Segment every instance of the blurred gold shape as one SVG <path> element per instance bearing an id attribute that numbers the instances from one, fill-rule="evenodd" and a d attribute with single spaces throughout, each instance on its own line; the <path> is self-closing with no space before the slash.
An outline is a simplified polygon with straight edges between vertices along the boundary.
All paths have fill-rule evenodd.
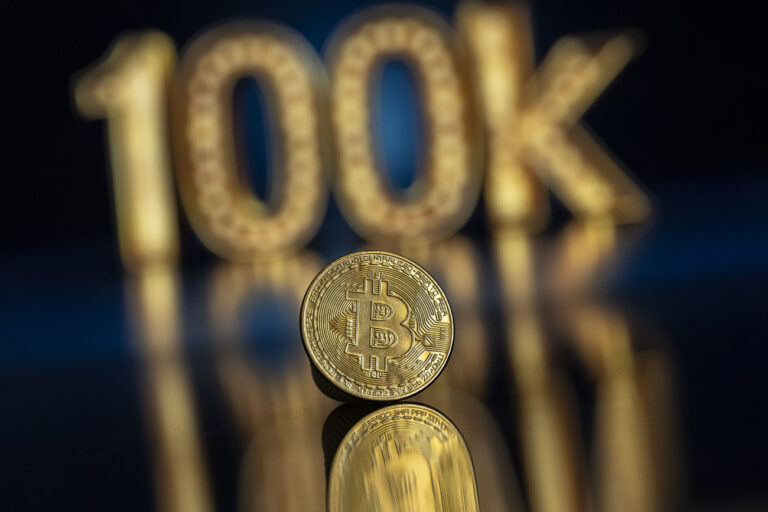
<path id="1" fill-rule="evenodd" d="M 432 408 L 415 404 L 387 406 L 368 415 L 355 424 L 342 440 L 331 465 L 328 480 L 328 512 L 357 511 L 453 511 L 470 512 L 478 510 L 477 488 L 470 454 L 462 436 L 450 420 Z"/>
<path id="2" fill-rule="evenodd" d="M 497 232 L 494 250 L 501 280 L 502 302 L 505 312 L 508 355 L 519 405 L 518 423 L 523 462 L 523 467 L 531 511 L 536 512 L 577 512 L 589 510 L 588 504 L 586 456 L 580 442 L 580 431 L 573 390 L 565 375 L 552 366 L 550 359 L 550 347 L 536 305 L 536 285 L 532 239 L 522 229 Z"/>
<path id="3" fill-rule="evenodd" d="M 208 307 L 216 351 L 217 368 L 224 390 L 239 424 L 244 432 L 249 433 L 254 425 L 263 422 L 265 418 L 288 416 L 304 413 L 315 405 L 324 405 L 324 401 L 319 399 L 296 330 L 295 320 L 306 289 L 320 267 L 320 259 L 307 251 L 290 257 L 248 265 L 223 263 L 214 269 L 208 289 Z M 260 339 L 250 339 L 245 329 L 247 319 L 263 313 L 267 307 L 273 322 L 271 329 L 283 329 L 294 336 L 272 341 L 283 345 L 264 347 L 271 352 L 281 352 L 285 355 L 278 364 L 263 357 L 249 357 L 247 343 L 259 343 Z M 264 332 L 256 332 L 253 337 L 264 337 Z"/>
<path id="4" fill-rule="evenodd" d="M 102 60 L 80 74 L 76 80 L 74 91 L 75 104 L 81 114 L 90 118 L 106 118 L 112 171 L 112 179 L 120 252 L 124 267 L 137 272 L 146 264 L 169 263 L 176 259 L 178 251 L 178 232 L 167 124 L 167 110 L 170 82 L 176 61 L 175 45 L 164 33 L 152 31 L 120 36 Z"/>
<path id="5" fill-rule="evenodd" d="M 637 37 L 629 32 L 612 35 L 599 41 L 568 37 L 557 42 L 536 73 L 532 73 L 530 14 L 523 3 L 504 6 L 481 3 L 464 3 L 457 9 L 457 23 L 469 46 L 474 62 L 475 81 L 481 93 L 485 125 L 489 140 L 489 164 L 486 185 L 486 200 L 491 220 L 501 227 L 541 227 L 546 214 L 541 189 L 528 170 L 532 169 L 577 217 L 606 216 L 616 223 L 638 222 L 647 218 L 651 210 L 648 198 L 614 159 L 609 156 L 586 130 L 576 124 L 578 119 L 638 51 Z"/>
<path id="6" fill-rule="evenodd" d="M 232 22 L 210 30 L 193 42 L 184 55 L 179 69 L 174 107 L 175 132 L 179 161 L 178 171 L 183 205 L 194 230 L 209 249 L 227 259 L 247 262 L 293 251 L 301 248 L 315 232 L 322 220 L 327 199 L 327 187 L 323 173 L 324 164 L 320 107 L 324 78 L 322 64 L 311 46 L 296 33 L 284 27 L 264 22 Z M 232 101 L 236 82 L 245 77 L 256 77 L 268 100 L 270 118 L 278 143 L 271 150 L 272 172 L 277 185 L 267 200 L 260 199 L 249 186 L 241 156 L 236 155 Z"/>
<path id="7" fill-rule="evenodd" d="M 126 277 L 128 312 L 142 365 L 141 369 L 148 443 L 153 467 L 157 511 L 165 512 L 207 512 L 213 510 L 213 502 L 196 413 L 195 399 L 181 342 L 180 321 L 180 284 L 176 269 L 167 265 L 144 267 L 138 275 Z"/>
<path id="8" fill-rule="evenodd" d="M 347 395 L 366 400 L 385 401 L 405 398 L 421 391 L 437 378 L 447 363 L 454 341 L 454 323 L 452 311 L 444 293 L 432 276 L 415 262 L 397 254 L 381 251 L 360 251 L 341 257 L 327 265 L 310 284 L 302 304 L 300 320 L 303 342 L 314 368 L 331 384 Z"/>
<path id="9" fill-rule="evenodd" d="M 368 240 L 392 242 L 398 240 L 432 241 L 451 235 L 463 225 L 476 204 L 480 183 L 477 141 L 471 128 L 471 104 L 459 56 L 460 51 L 452 28 L 434 13 L 416 6 L 390 5 L 368 9 L 344 23 L 332 36 L 327 59 L 332 80 L 331 111 L 338 163 L 333 182 L 336 197 L 347 221 L 360 234 Z M 377 75 L 388 60 L 403 60 L 414 73 L 422 101 L 427 139 L 423 142 L 425 167 L 402 198 L 397 197 L 386 179 L 373 135 L 371 109 L 371 97 Z"/>
<path id="10" fill-rule="evenodd" d="M 571 308 L 568 317 L 578 346 L 588 363 L 596 382 L 595 424 L 596 502 L 600 511 L 623 510 L 629 512 L 660 512 L 677 510 L 679 491 L 679 479 L 673 419 L 675 410 L 672 398 L 673 383 L 670 374 L 669 361 L 664 351 L 657 348 L 636 349 L 632 345 L 632 337 L 626 321 L 620 312 L 595 302 Z"/>
<path id="11" fill-rule="evenodd" d="M 299 305 L 307 286 L 320 267 L 319 257 L 307 252 L 302 252 L 293 256 L 248 265 L 223 263 L 214 269 L 208 290 L 208 304 L 215 346 L 215 368 L 225 399 L 238 427 L 243 448 L 239 482 L 239 511 L 284 512 L 323 510 L 325 491 L 324 458 L 318 439 L 323 422 L 335 403 L 318 394 L 305 355 L 297 339 L 295 319 L 298 314 Z M 271 319 L 269 331 L 277 332 L 277 338 L 268 336 L 262 328 L 250 338 L 246 328 L 248 321 L 259 316 Z M 279 339 L 281 331 L 287 333 L 284 339 Z M 262 350 L 252 350 L 255 345 Z M 283 354 L 275 358 L 275 352 Z"/>
<path id="12" fill-rule="evenodd" d="M 679 493 L 678 462 L 674 423 L 673 389 L 668 360 L 664 351 L 657 347 L 645 348 L 636 346 L 629 324 L 619 310 L 604 303 L 597 295 L 597 275 L 615 261 L 618 229 L 610 219 L 593 218 L 573 221 L 566 228 L 552 258 L 546 262 L 553 266 L 555 286 L 550 285 L 547 301 L 565 336 L 593 380 L 596 390 L 592 456 L 588 459 L 583 445 L 575 390 L 567 371 L 558 364 L 556 354 L 566 348 L 556 344 L 544 327 L 539 296 L 542 284 L 535 265 L 545 261 L 535 250 L 534 239 L 522 230 L 507 230 L 496 233 L 495 252 L 501 278 L 502 298 L 507 314 L 508 349 L 519 407 L 519 423 L 524 472 L 531 509 L 535 512 L 597 510 L 609 512 L 617 510 L 655 512 L 675 510 Z"/>
<path id="13" fill-rule="evenodd" d="M 577 351 L 593 377 L 596 384 L 594 454 L 596 469 L 596 502 L 598 510 L 611 511 L 620 509 L 629 512 L 662 512 L 676 510 L 678 506 L 680 473 L 677 451 L 673 392 L 674 388 L 668 354 L 659 346 L 639 346 L 639 336 L 631 331 L 629 323 L 621 311 L 599 299 L 594 292 L 596 273 L 616 258 L 617 248 L 626 246 L 626 239 L 619 245 L 617 228 L 606 222 L 576 221 L 566 227 L 556 264 L 564 285 L 558 289 L 561 297 L 560 317 Z"/>
<path id="14" fill-rule="evenodd" d="M 324 512 L 325 481 L 324 466 L 324 455 L 319 440 L 323 417 L 317 410 L 307 414 L 277 418 L 275 422 L 267 420 L 252 426 L 252 437 L 244 453 L 240 470 L 238 509 L 243 512 Z"/>
<path id="15" fill-rule="evenodd" d="M 492 224 L 525 226 L 534 229 L 542 227 L 548 219 L 548 191 L 522 158 L 519 145 L 509 143 L 513 136 L 511 119 L 515 119 L 520 110 L 524 91 L 533 73 L 534 58 L 530 14 L 527 6 L 521 3 L 499 4 L 463 2 L 456 8 L 455 21 L 460 34 L 466 42 L 470 64 L 484 124 L 487 148 L 486 172 L 484 194 L 488 214 Z"/>

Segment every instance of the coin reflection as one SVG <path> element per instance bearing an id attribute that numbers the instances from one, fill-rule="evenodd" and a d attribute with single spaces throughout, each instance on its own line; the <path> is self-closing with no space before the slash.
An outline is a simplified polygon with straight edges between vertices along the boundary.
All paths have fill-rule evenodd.
<path id="1" fill-rule="evenodd" d="M 381 408 L 362 417 L 343 435 L 330 465 L 328 477 L 327 502 L 329 511 L 464 511 L 478 511 L 477 485 L 469 451 L 462 435 L 449 419 L 435 409 L 420 404 L 399 404 Z M 326 423 L 325 434 L 326 439 L 341 429 L 359 410 L 342 406 L 331 415 Z"/>
<path id="2" fill-rule="evenodd" d="M 517 462 L 507 448 L 504 429 L 487 405 L 470 394 L 459 389 L 433 386 L 420 395 L 420 400 L 438 409 L 452 421 L 460 431 L 471 452 L 479 503 L 482 510 L 512 512 L 527 510 L 524 506 L 518 482 Z"/>

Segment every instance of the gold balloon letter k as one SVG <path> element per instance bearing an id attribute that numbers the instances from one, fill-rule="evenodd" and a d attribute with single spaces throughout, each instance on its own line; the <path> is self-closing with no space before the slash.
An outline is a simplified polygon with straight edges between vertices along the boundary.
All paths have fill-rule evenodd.
<path id="1" fill-rule="evenodd" d="M 487 209 L 493 223 L 500 227 L 541 228 L 548 220 L 548 203 L 543 181 L 577 217 L 608 219 L 614 223 L 638 222 L 650 214 L 650 203 L 647 197 L 614 159 L 607 154 L 585 129 L 578 124 L 578 119 L 637 52 L 637 39 L 626 33 L 613 35 L 594 45 L 583 38 L 565 37 L 556 43 L 537 72 L 533 73 L 533 53 L 529 10 L 523 4 L 503 5 L 466 3 L 459 6 L 456 15 L 457 25 L 467 44 L 474 70 L 474 77 L 482 102 L 483 117 L 488 141 L 488 160 L 485 194 Z"/>

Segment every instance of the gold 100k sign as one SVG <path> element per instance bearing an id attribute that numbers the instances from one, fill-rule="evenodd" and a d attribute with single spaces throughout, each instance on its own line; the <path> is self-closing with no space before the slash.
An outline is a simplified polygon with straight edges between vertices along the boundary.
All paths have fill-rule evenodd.
<path id="1" fill-rule="evenodd" d="M 297 251 L 314 235 L 323 217 L 330 186 L 348 224 L 366 240 L 399 244 L 439 240 L 458 231 L 475 208 L 481 189 L 492 226 L 530 230 L 544 227 L 548 213 L 546 188 L 551 189 L 576 216 L 618 223 L 642 221 L 650 212 L 649 200 L 628 175 L 578 123 L 578 119 L 637 52 L 636 36 L 624 32 L 593 42 L 567 36 L 556 43 L 538 70 L 534 71 L 529 12 L 522 4 L 496 5 L 461 3 L 455 13 L 456 29 L 428 9 L 405 5 L 373 7 L 345 21 L 331 36 L 325 61 L 294 30 L 273 23 L 252 21 L 230 22 L 210 29 L 190 44 L 177 63 L 174 43 L 161 32 L 141 32 L 120 37 L 104 59 L 77 77 L 75 89 L 76 106 L 84 116 L 107 119 L 121 256 L 127 269 L 137 269 L 148 263 L 173 261 L 179 252 L 173 173 L 187 219 L 205 246 L 227 260 L 252 261 Z M 387 181 L 372 125 L 371 99 L 381 66 L 392 59 L 405 61 L 416 79 L 425 124 L 422 165 L 414 184 L 398 195 Z M 236 82 L 245 77 L 255 77 L 266 94 L 271 127 L 275 130 L 271 175 L 277 185 L 267 198 L 258 197 L 247 184 L 241 156 L 236 151 L 232 102 Z"/>

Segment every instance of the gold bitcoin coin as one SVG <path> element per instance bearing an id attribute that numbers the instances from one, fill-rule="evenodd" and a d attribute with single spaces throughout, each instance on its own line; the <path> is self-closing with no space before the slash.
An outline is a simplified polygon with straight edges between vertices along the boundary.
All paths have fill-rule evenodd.
<path id="1" fill-rule="evenodd" d="M 468 449 L 459 431 L 444 415 L 428 407 L 416 404 L 389 405 L 364 417 L 352 427 L 341 441 L 331 464 L 328 481 L 327 509 L 331 512 L 372 511 L 399 511 L 403 512 L 444 511 L 474 512 L 479 508 L 475 474 Z"/>
<path id="2" fill-rule="evenodd" d="M 301 312 L 301 329 L 304 345 L 316 370 L 346 395 L 367 400 L 389 401 L 408 397 L 427 387 L 442 371 L 450 354 L 454 337 L 453 316 L 445 294 L 432 276 L 414 262 L 397 254 L 380 251 L 363 251 L 350 254 L 336 260 L 323 269 L 311 283 L 303 301 Z"/>

